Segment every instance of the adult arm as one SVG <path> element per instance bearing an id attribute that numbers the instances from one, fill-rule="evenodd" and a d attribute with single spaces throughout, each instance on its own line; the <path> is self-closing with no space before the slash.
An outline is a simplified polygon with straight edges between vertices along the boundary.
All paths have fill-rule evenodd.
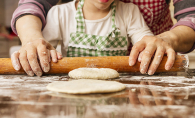
<path id="1" fill-rule="evenodd" d="M 195 31 L 194 33 L 195 27 L 195 4 L 194 0 L 174 0 L 175 12 L 175 17 L 178 21 L 173 27 L 170 31 L 167 31 L 158 35 L 155 37 L 144 37 L 144 40 L 140 41 L 137 45 L 133 47 L 132 51 L 132 55 L 130 55 L 130 62 L 133 66 L 134 65 L 137 59 L 141 62 L 141 66 L 144 70 L 143 69 L 142 73 L 148 72 L 148 74 L 152 75 L 156 70 L 161 60 L 162 54 L 167 53 L 168 57 L 168 60 L 165 65 L 165 69 L 167 70 L 171 69 L 175 59 L 175 56 L 174 51 L 179 52 L 187 53 L 191 51 L 195 48 L 194 44 L 195 42 Z M 144 65 L 150 62 L 149 60 L 151 59 L 154 54 L 154 58 L 151 63 L 149 68 L 144 68 L 145 66 Z M 138 53 L 136 52 L 140 52 L 140 54 Z M 152 42 L 154 43 L 149 43 Z"/>
<path id="2" fill-rule="evenodd" d="M 155 74 L 154 73 L 158 67 L 162 59 L 164 54 L 167 53 L 169 57 L 168 56 L 168 60 L 166 64 L 166 69 L 170 69 L 172 66 L 174 62 L 175 57 L 175 53 L 173 49 L 169 46 L 169 44 L 161 39 L 160 39 L 155 36 L 153 36 L 151 32 L 147 26 L 138 8 L 136 8 L 130 7 L 134 9 L 132 13 L 132 19 L 128 19 L 126 20 L 131 21 L 129 27 L 130 25 L 130 30 L 129 28 L 128 32 L 134 45 L 131 51 L 129 61 L 129 65 L 132 66 L 134 65 L 137 60 L 137 58 L 140 63 L 141 61 L 140 68 L 140 72 L 144 75 L 147 71 L 149 75 Z M 154 58 L 152 60 L 152 58 L 154 54 Z"/>
<path id="3" fill-rule="evenodd" d="M 175 14 L 174 16 L 177 20 L 178 21 L 169 32 L 163 34 L 160 36 L 166 35 L 170 35 L 172 39 L 172 40 L 169 41 L 172 46 L 174 47 L 175 51 L 180 52 L 188 53 L 189 52 L 193 51 L 195 47 L 194 45 L 195 41 L 195 31 L 194 33 L 195 27 L 195 4 L 194 0 L 174 0 L 175 11 L 174 9 Z M 165 40 L 169 40 L 167 39 L 165 38 Z"/>

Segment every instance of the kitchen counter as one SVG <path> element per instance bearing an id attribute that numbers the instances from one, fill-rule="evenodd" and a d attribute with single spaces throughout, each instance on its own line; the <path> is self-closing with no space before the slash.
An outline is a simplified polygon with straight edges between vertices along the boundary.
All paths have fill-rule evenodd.
<path id="1" fill-rule="evenodd" d="M 195 83 L 194 70 L 189 70 L 188 73 L 170 73 L 162 74 L 151 76 L 135 75 L 124 73 L 120 73 L 120 77 L 116 79 L 110 81 L 118 81 L 126 85 L 126 89 L 120 92 L 107 94 L 74 95 L 59 93 L 51 92 L 46 89 L 47 84 L 56 81 L 68 81 L 70 78 L 66 75 L 55 75 L 39 77 L 30 77 L 26 75 L 0 75 L 0 118 L 141 118 L 145 117 L 149 118 L 153 117 L 180 118 L 195 118 Z"/>

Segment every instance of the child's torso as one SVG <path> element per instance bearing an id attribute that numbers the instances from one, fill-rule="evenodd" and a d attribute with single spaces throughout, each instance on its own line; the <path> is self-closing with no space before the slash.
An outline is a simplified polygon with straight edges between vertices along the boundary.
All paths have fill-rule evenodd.
<path id="1" fill-rule="evenodd" d="M 63 14 L 65 14 L 65 16 L 61 17 L 60 22 L 61 31 L 64 31 L 60 34 L 62 34 L 63 44 L 63 50 L 66 50 L 67 52 L 68 48 L 70 39 L 70 34 L 77 31 L 77 23 L 75 18 L 76 16 L 76 10 L 74 6 L 75 4 L 74 2 L 70 2 L 72 3 L 64 4 L 65 5 L 69 5 L 69 7 L 63 7 L 63 4 L 61 7 L 58 8 L 62 9 L 59 11 L 63 11 L 66 12 L 66 13 L 61 12 L 61 16 Z M 86 20 L 85 18 L 85 34 L 88 34 L 100 36 L 105 36 L 112 31 L 112 15 L 111 10 L 107 15 L 107 16 L 101 19 L 95 20 Z M 127 37 L 127 33 L 126 28 L 124 22 L 121 22 L 121 19 L 123 19 L 120 13 L 116 12 L 115 22 L 118 29 L 119 27 L 121 34 L 121 36 Z M 65 11 L 70 11 L 68 12 Z M 68 29 L 70 30 L 65 30 Z"/>

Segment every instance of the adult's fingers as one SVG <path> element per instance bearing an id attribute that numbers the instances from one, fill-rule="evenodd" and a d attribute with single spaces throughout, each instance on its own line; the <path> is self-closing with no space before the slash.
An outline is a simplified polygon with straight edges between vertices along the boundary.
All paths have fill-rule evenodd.
<path id="1" fill-rule="evenodd" d="M 32 48 L 28 50 L 27 51 L 27 55 L 28 61 L 30 65 L 30 66 L 35 74 L 38 76 L 41 76 L 42 75 L 42 71 L 38 62 L 37 53 L 36 48 Z"/>
<path id="2" fill-rule="evenodd" d="M 144 43 L 140 41 L 141 42 L 137 42 L 133 47 L 130 54 L 129 61 L 129 65 L 132 66 L 136 63 L 139 53 L 144 50 L 145 46 L 145 44 Z"/>
<path id="3" fill-rule="evenodd" d="M 48 51 L 45 45 L 39 45 L 37 48 L 38 55 L 40 60 L 40 63 L 41 67 L 44 72 L 48 72 L 50 70 L 49 57 L 48 59 L 49 55 Z"/>
<path id="4" fill-rule="evenodd" d="M 170 48 L 169 47 L 166 51 L 168 57 L 167 61 L 165 65 L 165 69 L 168 70 L 170 70 L 172 67 L 175 61 L 175 58 L 176 54 L 174 50 Z"/>
<path id="5" fill-rule="evenodd" d="M 140 72 L 143 74 L 145 74 L 147 72 L 151 59 L 153 55 L 156 50 L 156 46 L 155 46 L 152 44 L 148 44 L 145 49 L 142 57 L 140 68 Z"/>
<path id="6" fill-rule="evenodd" d="M 138 58 L 138 62 L 141 62 L 144 51 L 143 51 L 139 54 Z"/>
<path id="7" fill-rule="evenodd" d="M 159 47 L 158 47 L 153 60 L 149 68 L 148 74 L 151 75 L 153 75 L 156 70 L 157 69 L 159 65 L 162 60 L 163 56 L 165 52 L 165 48 L 161 46 Z"/>
<path id="8" fill-rule="evenodd" d="M 13 64 L 14 69 L 18 71 L 19 70 L 21 69 L 21 65 L 19 61 L 19 53 L 20 52 L 16 51 L 11 55 L 12 66 Z"/>
<path id="9" fill-rule="evenodd" d="M 20 55 L 19 56 L 20 62 L 25 72 L 30 76 L 34 76 L 34 73 L 31 68 L 27 58 L 27 53 L 24 49 L 24 51 L 20 51 Z"/>

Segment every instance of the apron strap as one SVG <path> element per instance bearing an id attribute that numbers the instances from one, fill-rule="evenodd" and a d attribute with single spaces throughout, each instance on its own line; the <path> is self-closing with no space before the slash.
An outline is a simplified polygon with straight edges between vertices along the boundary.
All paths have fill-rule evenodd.
<path id="1" fill-rule="evenodd" d="M 85 33 L 85 22 L 82 9 L 84 4 L 84 0 L 80 0 L 78 4 L 78 6 L 75 19 L 76 19 L 77 23 L 77 28 L 76 33 Z M 106 35 L 109 36 L 111 34 L 115 33 L 115 32 L 117 28 L 116 29 L 115 18 L 116 9 L 116 5 L 115 0 L 111 5 L 112 19 L 112 32 Z M 120 36 L 120 32 L 119 30 L 119 34 Z M 112 36 L 116 37 L 113 35 L 112 35 Z"/>
<path id="2" fill-rule="evenodd" d="M 77 22 L 77 33 L 85 33 L 85 23 L 83 15 L 82 8 L 84 4 L 84 0 L 80 0 L 78 6 L 76 14 L 76 18 L 75 18 Z"/>

